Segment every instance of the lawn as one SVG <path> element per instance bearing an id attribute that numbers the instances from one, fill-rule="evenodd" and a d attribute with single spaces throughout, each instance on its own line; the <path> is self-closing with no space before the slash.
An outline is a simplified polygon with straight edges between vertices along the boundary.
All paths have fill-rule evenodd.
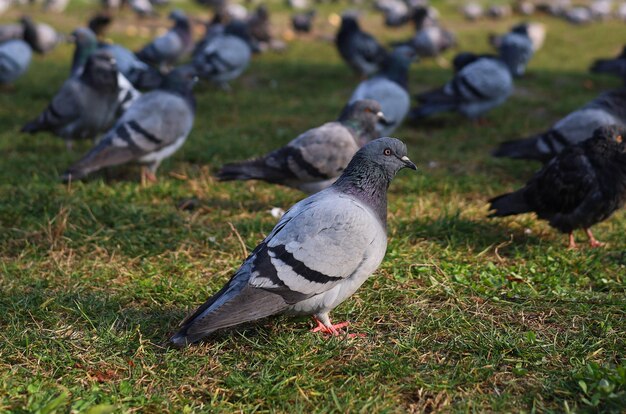
<path id="1" fill-rule="evenodd" d="M 287 412 L 624 412 L 626 406 L 626 215 L 623 210 L 595 228 L 598 239 L 609 242 L 606 248 L 566 250 L 566 238 L 530 215 L 501 220 L 486 219 L 488 198 L 523 185 L 539 164 L 490 158 L 489 151 L 499 142 L 540 131 L 602 91 L 620 86 L 620 79 L 586 73 L 592 59 L 617 54 L 626 38 L 626 25 L 617 21 L 578 27 L 542 15 L 534 19 L 548 24 L 547 42 L 530 63 L 527 77 L 516 82 L 516 91 L 505 105 L 489 113 L 483 126 L 450 114 L 416 126 L 404 125 L 395 135 L 406 142 L 419 172 L 402 171 L 389 190 L 389 247 L 382 266 L 353 297 L 334 311 L 334 320 L 351 320 L 351 331 L 367 334 L 363 339 L 326 338 L 309 332 L 313 322 L 306 318 L 275 317 L 214 335 L 205 342 L 180 351 L 164 346 L 180 320 L 225 283 L 250 250 L 275 226 L 271 207 L 287 208 L 304 196 L 298 191 L 257 182 L 219 183 L 211 176 L 222 163 L 262 154 L 287 142 L 305 130 L 336 118 L 357 81 L 328 40 L 334 31 L 324 18 L 343 5 L 323 5 L 315 35 L 290 42 L 286 52 L 257 55 L 247 72 L 226 91 L 202 83 L 195 88 L 198 103 L 195 126 L 185 146 L 159 169 L 159 183 L 141 186 L 137 166 L 117 168 L 66 187 L 57 176 L 90 145 L 82 141 L 69 153 L 60 139 L 48 134 L 20 135 L 19 128 L 42 110 L 68 74 L 72 46 L 64 44 L 45 57 L 36 56 L 28 73 L 16 83 L 14 91 L 0 93 L 0 383 L 0 411 L 17 412 Z M 465 23 L 449 4 L 440 4 L 446 25 L 457 32 L 461 50 L 486 51 L 489 31 L 504 31 L 519 19 Z M 442 83 L 451 75 L 444 64 L 426 60 L 412 65 L 410 91 L 419 92 Z M 34 16 L 68 33 L 91 14 L 85 4 L 74 4 L 63 17 L 33 11 Z M 147 41 L 151 32 L 128 38 L 136 22 L 130 13 L 121 14 L 109 37 L 134 49 Z M 384 29 L 380 16 L 368 11 L 363 17 L 368 30 L 386 41 L 407 38 L 412 28 Z M 287 27 L 288 13 L 280 3 L 274 16 L 279 33 Z M 209 17 L 209 12 L 189 4 L 196 17 Z M 0 18 L 5 23 L 20 14 L 13 10 Z M 168 25 L 164 17 L 150 25 Z"/>

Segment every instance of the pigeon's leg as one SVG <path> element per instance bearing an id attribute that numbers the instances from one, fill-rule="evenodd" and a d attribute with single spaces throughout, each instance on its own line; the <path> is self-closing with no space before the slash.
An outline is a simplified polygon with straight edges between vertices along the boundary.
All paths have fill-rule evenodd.
<path id="1" fill-rule="evenodd" d="M 577 249 L 577 246 L 575 240 L 574 234 L 575 233 L 571 232 L 569 234 L 569 241 L 568 248 L 569 250 L 573 250 Z"/>
<path id="2" fill-rule="evenodd" d="M 606 243 L 601 242 L 596 239 L 595 238 L 589 228 L 588 227 L 585 231 L 588 237 L 590 246 L 593 248 L 602 247 L 606 245 Z"/>
<path id="3" fill-rule="evenodd" d="M 152 183 L 156 183 L 157 179 L 155 174 L 152 170 L 151 166 L 142 166 L 141 169 L 141 182 L 142 186 L 145 186 L 148 182 Z"/>
<path id="4" fill-rule="evenodd" d="M 338 331 L 350 325 L 348 321 L 336 324 L 332 324 L 329 317 L 327 313 L 325 314 L 318 314 L 313 316 L 313 319 L 317 322 L 317 327 L 311 330 L 311 332 L 320 332 L 324 334 L 328 334 L 334 336 L 339 336 L 342 334 Z M 366 336 L 363 334 L 347 334 L 349 338 Z"/>

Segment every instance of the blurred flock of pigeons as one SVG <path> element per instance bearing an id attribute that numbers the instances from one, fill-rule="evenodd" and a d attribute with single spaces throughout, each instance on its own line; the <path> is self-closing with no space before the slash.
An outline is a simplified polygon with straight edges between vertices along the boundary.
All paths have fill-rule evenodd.
<path id="1" fill-rule="evenodd" d="M 355 290 L 377 267 L 385 253 L 386 189 L 398 169 L 416 167 L 407 157 L 405 144 L 389 137 L 407 119 L 419 126 L 422 119 L 453 111 L 478 122 L 490 110 L 506 102 L 533 55 L 542 47 L 546 34 L 545 25 L 525 22 L 515 25 L 508 33 L 490 36 L 495 54 L 457 53 L 448 83 L 417 95 L 413 109 L 407 83 L 411 63 L 419 59 L 435 58 L 456 45 L 455 35 L 441 23 L 438 11 L 422 0 L 377 0 L 374 7 L 382 13 L 387 27 L 413 23 L 416 33 L 409 39 L 385 46 L 361 27 L 357 11 L 331 17 L 339 27 L 334 39 L 339 55 L 361 79 L 336 120 L 308 130 L 280 148 L 258 158 L 226 164 L 216 173 L 219 180 L 260 180 L 292 187 L 314 195 L 295 205 L 251 255 L 230 282 L 185 322 L 182 329 L 172 340 L 177 346 L 193 342 L 217 329 L 280 312 L 314 314 L 322 332 L 337 334 L 337 326 L 330 323 L 327 313 Z M 193 127 L 195 108 L 193 85 L 200 79 L 225 88 L 245 71 L 254 55 L 270 49 L 286 47 L 273 36 L 269 10 L 261 4 L 252 14 L 239 4 L 208 0 L 204 3 L 215 10 L 212 20 L 205 22 L 205 35 L 195 42 L 192 27 L 195 21 L 180 10 L 170 12 L 172 27 L 136 52 L 103 40 L 112 14 L 100 13 L 65 37 L 49 26 L 24 17 L 18 23 L 0 26 L 0 83 L 7 87 L 27 71 L 33 51 L 45 55 L 63 39 L 76 45 L 68 78 L 42 113 L 21 128 L 24 133 L 50 132 L 64 139 L 69 148 L 75 139 L 94 139 L 94 147 L 65 171 L 63 181 L 79 180 L 100 169 L 131 162 L 142 164 L 142 180 L 154 181 L 159 164 L 183 145 Z M 607 218 L 626 202 L 626 88 L 605 92 L 535 136 L 502 143 L 492 154 L 497 157 L 539 161 L 545 164 L 520 190 L 491 199 L 491 216 L 504 216 L 532 212 L 569 236 L 570 247 L 576 247 L 573 231 L 583 228 L 592 246 L 603 245 L 591 234 L 590 226 Z M 609 0 L 596 0 L 585 6 L 573 6 L 567 1 L 529 2 L 484 7 L 471 1 L 460 9 L 469 20 L 506 17 L 514 11 L 526 16 L 539 12 L 563 17 L 575 24 L 626 16 L 626 3 L 616 6 Z M 288 0 L 296 11 L 292 18 L 293 33 L 311 32 L 316 13 L 306 0 Z M 596 60 L 590 70 L 626 78 L 626 49 L 617 57 Z M 129 0 L 129 6 L 142 17 L 155 14 L 154 3 Z M 56 11 L 64 9 L 67 0 L 47 0 L 46 7 Z M 121 6 L 107 1 L 108 10 Z M 327 257 L 320 264 L 319 249 Z"/>

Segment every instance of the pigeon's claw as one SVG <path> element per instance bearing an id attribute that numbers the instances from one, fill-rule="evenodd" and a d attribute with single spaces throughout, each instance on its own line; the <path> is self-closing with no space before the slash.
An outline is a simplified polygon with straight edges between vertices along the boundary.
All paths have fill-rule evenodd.
<path id="1" fill-rule="evenodd" d="M 593 235 L 590 229 L 585 229 L 585 231 L 588 237 L 589 241 L 590 247 L 594 248 L 603 247 L 607 244 L 606 243 L 598 241 Z"/>
<path id="2" fill-rule="evenodd" d="M 320 332 L 323 334 L 327 334 L 333 336 L 339 336 L 343 334 L 340 331 L 340 330 L 349 326 L 351 324 L 348 321 L 336 324 L 332 324 L 326 325 L 321 321 L 315 317 L 312 318 L 317 322 L 317 326 L 310 331 L 314 333 L 316 332 Z M 365 334 L 347 334 L 346 336 L 349 338 L 360 337 L 365 337 Z"/>

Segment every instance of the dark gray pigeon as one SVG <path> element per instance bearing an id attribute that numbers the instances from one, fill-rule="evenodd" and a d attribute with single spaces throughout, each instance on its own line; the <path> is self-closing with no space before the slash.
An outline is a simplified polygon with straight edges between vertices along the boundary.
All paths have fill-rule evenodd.
<path id="1" fill-rule="evenodd" d="M 162 88 L 146 93 L 136 100 L 102 139 L 80 160 L 69 168 L 61 178 L 65 181 L 82 179 L 90 173 L 107 167 L 135 161 L 148 168 L 142 170 L 142 177 L 150 181 L 156 181 L 156 171 L 162 161 L 178 150 L 186 140 L 194 122 L 195 103 L 192 92 L 193 86 L 197 80 L 194 69 L 187 65 L 173 70 L 166 78 Z"/>
<path id="2" fill-rule="evenodd" d="M 313 9 L 306 12 L 292 15 L 291 19 L 293 30 L 300 33 L 309 33 L 311 30 L 315 16 L 316 16 L 316 10 Z"/>
<path id="3" fill-rule="evenodd" d="M 469 53 L 465 53 L 455 59 L 454 67 L 457 71 L 452 80 L 442 87 L 416 96 L 421 105 L 411 112 L 411 118 L 418 120 L 442 112 L 454 111 L 459 112 L 469 118 L 475 119 L 497 106 L 505 102 L 513 90 L 512 68 L 502 60 L 494 56 L 479 56 Z"/>
<path id="4" fill-rule="evenodd" d="M 620 127 L 626 127 L 626 88 L 616 90 L 605 93 L 558 121 L 548 130 L 539 134 L 526 138 L 504 142 L 492 153 L 496 157 L 506 157 L 516 159 L 537 160 L 546 163 L 565 148 L 583 141 L 591 136 L 596 129 L 603 126 L 616 125 Z"/>
<path id="5" fill-rule="evenodd" d="M 595 60 L 590 69 L 591 72 L 596 73 L 604 73 L 616 76 L 622 78 L 626 83 L 626 47 L 625 45 L 620 54 L 614 58 L 603 59 L 599 59 Z"/>
<path id="6" fill-rule="evenodd" d="M 90 55 L 98 50 L 108 52 L 115 58 L 117 67 L 121 74 L 130 81 L 134 87 L 144 90 L 150 90 L 159 87 L 163 80 L 162 75 L 154 68 L 139 59 L 129 50 L 119 45 L 99 42 L 94 32 L 87 28 L 78 28 L 72 33 L 72 37 L 76 45 L 72 63 L 72 67 L 71 72 L 73 76 L 78 76 L 81 72 L 84 65 Z"/>
<path id="7" fill-rule="evenodd" d="M 0 44 L 0 84 L 4 85 L 13 83 L 28 70 L 32 57 L 32 50 L 30 45 L 25 41 L 15 39 L 17 40 L 9 40 Z"/>
<path id="8" fill-rule="evenodd" d="M 414 50 L 408 46 L 398 46 L 384 64 L 384 69 L 377 75 L 360 83 L 354 91 L 349 101 L 351 103 L 365 99 L 371 99 L 380 103 L 385 119 L 378 122 L 376 128 L 381 136 L 390 136 L 402 123 L 410 108 L 410 96 L 408 92 L 408 72 L 412 61 L 415 57 Z"/>
<path id="9" fill-rule="evenodd" d="M 181 329 L 169 340 L 173 346 L 182 347 L 200 340 L 214 331 L 281 313 L 296 315 L 312 315 L 317 323 L 316 331 L 337 336 L 346 323 L 332 324 L 329 315 L 331 311 L 354 293 L 380 265 L 386 250 L 387 189 L 397 172 L 404 167 L 416 169 L 415 165 L 409 160 L 405 144 L 395 138 L 382 138 L 371 142 L 357 152 L 340 178 L 329 188 L 297 203 L 285 214 L 273 230 L 254 250 L 228 283 L 181 324 Z"/>
<path id="10" fill-rule="evenodd" d="M 347 105 L 337 121 L 327 123 L 319 127 L 308 130 L 284 146 L 260 158 L 224 165 L 218 173 L 217 178 L 224 181 L 257 179 L 296 188 L 308 193 L 315 193 L 331 185 L 343 171 L 359 148 L 380 136 L 376 130 L 376 123 L 384 117 L 379 103 L 371 100 L 363 100 Z"/>
<path id="11" fill-rule="evenodd" d="M 610 126 L 596 129 L 591 138 L 566 148 L 546 165 L 520 190 L 499 196 L 491 200 L 490 210 L 494 210 L 490 217 L 500 217 L 535 212 L 540 219 L 547 220 L 551 226 L 569 235 L 569 248 L 576 248 L 573 231 L 580 228 L 585 230 L 592 247 L 603 246 L 593 236 L 590 227 L 608 218 L 626 202 L 626 143 L 624 139 L 626 128 Z"/>
<path id="12" fill-rule="evenodd" d="M 240 76 L 249 65 L 252 55 L 251 40 L 245 26 L 237 22 L 234 22 L 226 26 L 223 33 L 214 35 L 210 41 L 200 50 L 196 53 L 193 60 L 193 64 L 201 78 L 206 79 L 219 85 L 224 88 L 228 88 L 228 82 Z"/>
<path id="13" fill-rule="evenodd" d="M 66 81 L 45 110 L 34 120 L 24 126 L 21 132 L 32 133 L 44 131 L 52 132 L 65 140 L 69 149 L 73 140 L 82 139 L 94 139 L 101 133 L 109 129 L 115 121 L 132 103 L 140 94 L 119 72 L 114 58 L 107 51 L 98 51 L 90 55 L 85 66 L 80 75 L 72 77 Z"/>
<path id="14" fill-rule="evenodd" d="M 187 16 L 181 10 L 175 10 L 170 13 L 169 18 L 174 21 L 174 26 L 166 33 L 158 37 L 138 52 L 136 54 L 138 58 L 147 63 L 159 66 L 163 69 L 167 69 L 192 50 L 193 44 L 191 25 Z"/>
<path id="15" fill-rule="evenodd" d="M 355 72 L 367 76 L 372 75 L 380 71 L 383 63 L 388 58 L 388 53 L 384 47 L 378 43 L 373 36 L 361 30 L 355 16 L 347 14 L 343 14 L 341 22 L 341 26 L 335 39 L 336 45 L 341 56 Z"/>

